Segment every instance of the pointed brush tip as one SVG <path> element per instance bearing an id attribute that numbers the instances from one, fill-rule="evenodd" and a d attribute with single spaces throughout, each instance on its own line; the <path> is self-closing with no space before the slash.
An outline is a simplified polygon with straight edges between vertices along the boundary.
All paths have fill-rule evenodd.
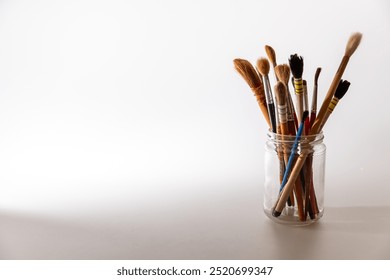
<path id="1" fill-rule="evenodd" d="M 352 34 L 349 39 L 345 50 L 345 55 L 349 57 L 353 55 L 353 54 L 356 50 L 360 44 L 363 35 L 359 32 L 356 32 Z"/>
<path id="2" fill-rule="evenodd" d="M 271 46 L 267 45 L 265 45 L 265 50 L 267 54 L 267 55 L 270 60 L 272 64 L 272 65 L 276 66 L 277 62 L 276 64 L 276 55 L 275 51 Z"/>

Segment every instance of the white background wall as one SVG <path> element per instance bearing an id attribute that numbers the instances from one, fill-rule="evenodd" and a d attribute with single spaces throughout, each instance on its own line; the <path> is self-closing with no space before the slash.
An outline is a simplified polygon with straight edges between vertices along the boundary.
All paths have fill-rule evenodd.
<path id="1" fill-rule="evenodd" d="M 255 100 L 247 86 L 234 70 L 232 60 L 239 57 L 255 62 L 258 57 L 265 56 L 264 44 L 275 47 L 278 63 L 286 63 L 290 54 L 298 53 L 305 58 L 304 77 L 308 80 L 310 91 L 316 66 L 323 69 L 319 82 L 319 101 L 324 97 L 344 52 L 346 42 L 352 32 L 359 31 L 364 35 L 361 45 L 352 58 L 344 76 L 352 85 L 325 127 L 325 141 L 327 145 L 326 207 L 360 206 L 390 206 L 390 197 L 387 160 L 390 156 L 388 145 L 390 112 L 387 108 L 390 101 L 388 84 L 390 59 L 390 3 L 386 1 L 161 1 L 154 0 L 142 1 L 30 1 L 0 1 L 0 212 L 22 215 L 53 216 L 58 218 L 99 220 L 129 213 L 148 213 L 152 216 L 168 209 L 178 212 L 185 210 L 196 218 L 196 213 L 200 208 L 205 214 L 212 205 L 242 203 L 261 211 L 264 143 L 267 128 Z M 221 219 L 229 218 L 221 214 Z"/>

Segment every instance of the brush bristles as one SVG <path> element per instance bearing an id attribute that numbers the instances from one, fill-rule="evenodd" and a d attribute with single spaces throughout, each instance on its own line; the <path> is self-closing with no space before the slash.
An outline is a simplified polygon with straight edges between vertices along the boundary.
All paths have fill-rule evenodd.
<path id="1" fill-rule="evenodd" d="M 290 79 L 290 67 L 286 64 L 280 64 L 282 65 L 278 65 L 275 67 L 275 71 L 276 75 L 280 81 L 284 82 L 285 85 L 287 85 Z"/>
<path id="2" fill-rule="evenodd" d="M 318 67 L 316 70 L 314 82 L 314 83 L 317 87 L 318 83 L 319 76 L 320 74 L 322 69 L 320 68 L 322 67 Z"/>
<path id="3" fill-rule="evenodd" d="M 276 55 L 274 50 L 271 46 L 267 45 L 266 44 L 265 49 L 266 53 L 271 63 L 274 67 L 277 65 L 276 59 Z"/>
<path id="4" fill-rule="evenodd" d="M 349 40 L 346 47 L 345 54 L 345 55 L 349 57 L 352 56 L 355 51 L 359 45 L 361 41 L 362 37 L 362 34 L 358 32 L 354 33 L 353 33 L 349 39 Z"/>
<path id="5" fill-rule="evenodd" d="M 270 68 L 270 66 L 269 61 L 265 58 L 259 58 L 257 61 L 257 68 L 262 76 L 268 76 Z"/>
<path id="6" fill-rule="evenodd" d="M 349 88 L 350 84 L 351 83 L 346 80 L 340 80 L 340 83 L 339 83 L 335 93 L 334 97 L 340 100 L 341 99 L 342 99 L 344 95 L 345 95 Z"/>
<path id="7" fill-rule="evenodd" d="M 262 83 L 257 73 L 252 64 L 248 61 L 244 59 L 234 59 L 234 66 L 237 71 L 243 78 L 252 89 L 259 88 L 257 87 L 262 86 Z"/>
<path id="8" fill-rule="evenodd" d="M 295 55 L 291 55 L 289 61 L 290 67 L 292 74 L 295 79 L 299 79 L 302 78 L 303 68 L 304 65 L 302 57 L 297 55 L 298 54 L 293 54 Z"/>
<path id="9" fill-rule="evenodd" d="M 275 91 L 276 98 L 278 105 L 282 106 L 286 104 L 287 92 L 286 86 L 283 82 L 279 81 L 278 81 L 274 87 L 274 91 Z"/>

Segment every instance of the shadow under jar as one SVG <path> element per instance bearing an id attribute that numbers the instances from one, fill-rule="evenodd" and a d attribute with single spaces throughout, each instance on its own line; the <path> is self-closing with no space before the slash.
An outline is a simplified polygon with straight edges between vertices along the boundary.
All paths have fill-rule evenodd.
<path id="1" fill-rule="evenodd" d="M 322 133 L 314 135 L 302 135 L 297 142 L 296 150 L 293 154 L 292 168 L 286 178 L 289 182 L 290 188 L 281 188 L 286 169 L 296 137 L 283 135 L 269 132 L 265 146 L 265 173 L 264 212 L 271 220 L 278 223 L 296 226 L 307 225 L 317 221 L 322 217 L 324 209 L 324 189 L 325 169 L 326 147 L 323 141 L 324 137 Z M 296 175 L 296 180 L 291 180 L 293 168 L 299 157 L 301 157 L 302 167 Z M 281 198 L 282 192 L 287 199 L 284 204 Z M 277 204 L 280 211 L 274 210 Z M 274 213 L 278 212 L 279 217 Z"/>

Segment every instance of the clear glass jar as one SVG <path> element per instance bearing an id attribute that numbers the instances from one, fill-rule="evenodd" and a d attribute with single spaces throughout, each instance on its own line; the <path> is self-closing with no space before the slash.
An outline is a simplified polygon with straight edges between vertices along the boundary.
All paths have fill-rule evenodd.
<path id="1" fill-rule="evenodd" d="M 277 134 L 269 132 L 265 147 L 265 177 L 264 210 L 265 214 L 272 220 L 278 223 L 292 225 L 307 225 L 317 221 L 322 217 L 324 209 L 324 190 L 325 168 L 326 147 L 323 141 L 324 137 L 322 133 L 315 135 L 305 135 L 300 137 L 294 155 L 290 172 L 286 175 L 284 187 L 281 188 L 285 171 L 291 152 L 296 137 Z"/>

